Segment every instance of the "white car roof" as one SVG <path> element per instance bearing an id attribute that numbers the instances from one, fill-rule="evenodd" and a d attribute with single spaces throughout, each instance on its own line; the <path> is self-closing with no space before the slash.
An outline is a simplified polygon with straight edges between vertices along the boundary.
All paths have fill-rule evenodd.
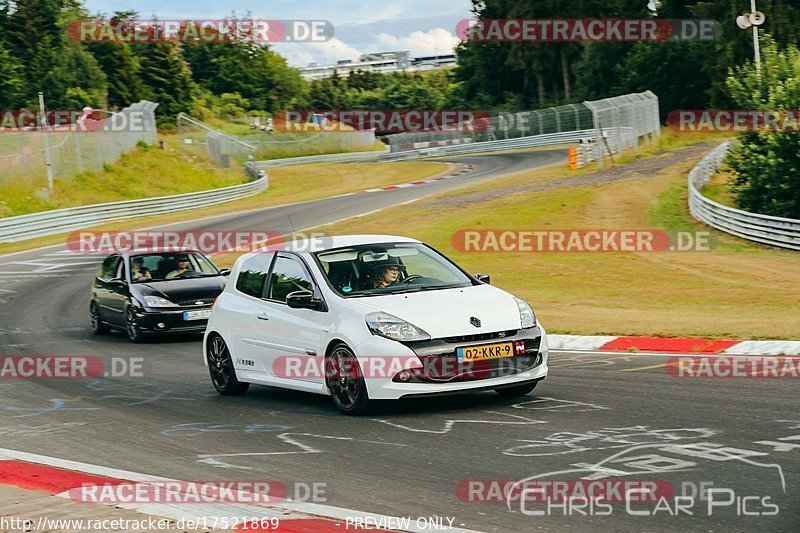
<path id="1" fill-rule="evenodd" d="M 418 240 L 406 237 L 387 235 L 345 235 L 341 236 L 327 236 L 309 239 L 299 239 L 287 242 L 285 247 L 289 250 L 301 251 L 310 247 L 315 252 L 356 245 L 377 244 L 397 242 L 412 243 L 419 242 Z"/>
<path id="2" fill-rule="evenodd" d="M 269 246 L 269 252 L 275 252 L 283 250 L 292 251 L 305 255 L 316 252 L 345 247 L 358 245 L 392 243 L 419 243 L 420 241 L 407 237 L 388 235 L 344 235 L 340 236 L 334 236 L 314 237 L 310 239 L 297 239 L 289 241 L 282 245 L 277 245 Z M 264 252 L 256 250 L 247 253 L 239 257 L 234 265 L 234 269 L 238 270 L 239 265 L 251 257 Z"/>

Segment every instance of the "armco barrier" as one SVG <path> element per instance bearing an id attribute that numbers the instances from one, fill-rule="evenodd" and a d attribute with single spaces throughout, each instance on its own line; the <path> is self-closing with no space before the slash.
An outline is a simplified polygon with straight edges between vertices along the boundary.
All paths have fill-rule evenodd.
<path id="1" fill-rule="evenodd" d="M 383 156 L 388 152 L 388 146 L 386 151 L 353 152 L 305 156 L 278 159 L 257 161 L 252 163 L 255 168 L 265 168 L 317 163 L 342 163 L 347 162 L 374 161 Z"/>
<path id="2" fill-rule="evenodd" d="M 504 140 L 477 142 L 471 143 L 436 147 L 389 153 L 381 156 L 380 160 L 396 160 L 416 158 L 498 151 L 557 145 L 576 142 L 588 138 L 595 138 L 595 129 L 523 137 Z"/>
<path id="3" fill-rule="evenodd" d="M 268 176 L 264 173 L 259 179 L 243 184 L 212 190 L 153 198 L 108 203 L 54 210 L 0 219 L 0 242 L 13 242 L 60 233 L 93 226 L 98 224 L 116 220 L 200 208 L 246 197 L 262 192 L 268 185 Z"/>
<path id="4" fill-rule="evenodd" d="M 730 143 L 726 142 L 716 148 L 702 159 L 691 171 L 688 178 L 688 200 L 690 212 L 694 218 L 714 228 L 741 238 L 772 246 L 796 250 L 800 250 L 800 220 L 756 214 L 722 205 L 702 195 L 701 190 L 717 170 L 730 149 Z"/>

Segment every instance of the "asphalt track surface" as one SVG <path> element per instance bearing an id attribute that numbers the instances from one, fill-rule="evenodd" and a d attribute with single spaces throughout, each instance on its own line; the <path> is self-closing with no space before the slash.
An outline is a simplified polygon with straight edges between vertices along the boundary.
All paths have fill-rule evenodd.
<path id="1" fill-rule="evenodd" d="M 726 379 L 686 380 L 666 375 L 664 355 L 551 352 L 551 376 L 528 396 L 513 400 L 501 399 L 492 392 L 384 403 L 365 418 L 338 415 L 327 397 L 257 386 L 241 397 L 219 397 L 212 389 L 197 336 L 160 339 L 143 345 L 131 345 L 121 333 L 93 337 L 88 324 L 89 285 L 100 258 L 69 255 L 58 247 L 0 258 L 0 355 L 77 355 L 143 359 L 143 377 L 109 377 L 86 380 L 0 380 L 0 443 L 6 448 L 183 480 L 276 480 L 291 490 L 300 483 L 325 483 L 326 505 L 412 518 L 434 516 L 455 518 L 453 525 L 481 531 L 754 531 L 800 531 L 800 396 L 793 380 Z M 562 160 L 564 152 L 546 151 L 452 159 L 474 165 L 474 172 L 428 185 L 316 201 L 177 225 L 173 229 L 285 230 L 308 228 L 492 177 Z M 540 480 L 661 480 L 673 488 L 675 496 L 692 495 L 698 486 L 729 490 L 715 493 L 709 511 L 708 493 L 696 495 L 677 517 L 672 495 L 657 508 L 655 503 L 630 503 L 631 510 L 655 516 L 630 515 L 624 501 L 609 502 L 610 510 L 544 504 L 469 501 L 468 480 L 520 480 L 534 477 Z M 473 500 L 488 493 L 472 492 Z"/>

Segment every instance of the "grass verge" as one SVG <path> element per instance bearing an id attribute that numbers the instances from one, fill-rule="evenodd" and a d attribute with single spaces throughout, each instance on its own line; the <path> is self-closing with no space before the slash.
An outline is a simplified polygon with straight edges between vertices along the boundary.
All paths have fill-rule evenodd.
<path id="1" fill-rule="evenodd" d="M 306 201 L 371 188 L 420 180 L 445 172 L 451 166 L 441 162 L 395 162 L 391 163 L 366 163 L 301 165 L 269 169 L 270 187 L 263 193 L 221 205 L 174 213 L 133 219 L 106 224 L 92 228 L 111 231 L 150 227 L 235 212 Z M 65 242 L 66 233 L 15 243 L 0 243 L 0 255 Z M 148 178 L 153 181 L 154 176 Z"/>
<path id="2" fill-rule="evenodd" d="M 0 217 L 12 216 L 55 209 L 100 203 L 178 194 L 224 187 L 246 182 L 248 177 L 242 166 L 224 169 L 217 167 L 201 157 L 184 154 L 169 143 L 166 151 L 154 146 L 139 146 L 115 163 L 106 165 L 103 171 L 82 173 L 72 177 L 55 180 L 53 193 L 47 197 L 38 191 L 47 183 L 32 183 L 24 180 L 0 186 Z"/>

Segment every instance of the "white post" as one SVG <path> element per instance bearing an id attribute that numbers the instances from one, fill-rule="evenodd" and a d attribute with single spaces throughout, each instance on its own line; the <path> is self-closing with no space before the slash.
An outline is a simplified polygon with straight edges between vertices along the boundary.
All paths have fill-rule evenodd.
<path id="1" fill-rule="evenodd" d="M 44 135 L 45 156 L 48 184 L 48 189 L 50 193 L 54 193 L 54 184 L 52 162 L 52 158 L 50 148 L 49 132 L 46 130 L 48 126 L 45 110 L 43 91 L 38 93 L 40 107 L 42 131 Z"/>
<path id="2" fill-rule="evenodd" d="M 753 29 L 754 51 L 756 71 L 757 77 L 760 82 L 761 76 L 761 71 L 760 48 L 758 30 L 758 26 L 753 25 Z M 756 4 L 756 0 L 751 0 L 751 12 L 754 13 L 757 11 Z"/>

